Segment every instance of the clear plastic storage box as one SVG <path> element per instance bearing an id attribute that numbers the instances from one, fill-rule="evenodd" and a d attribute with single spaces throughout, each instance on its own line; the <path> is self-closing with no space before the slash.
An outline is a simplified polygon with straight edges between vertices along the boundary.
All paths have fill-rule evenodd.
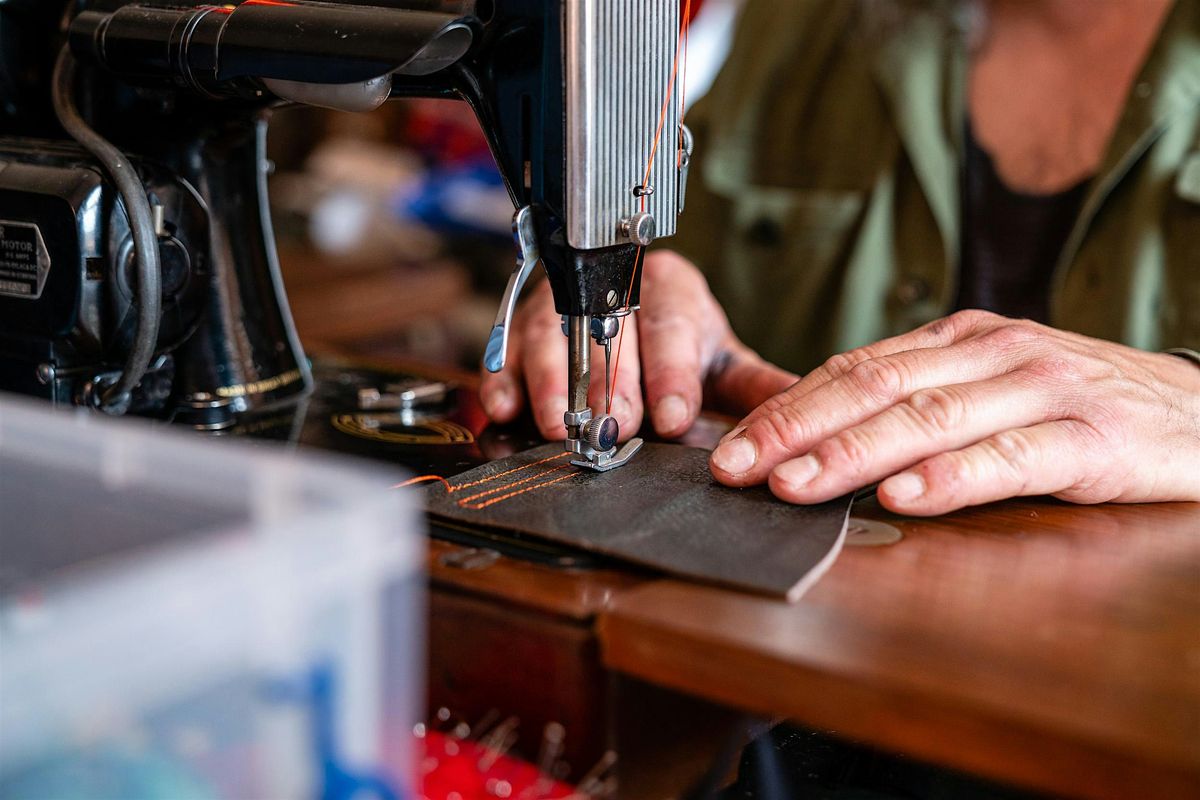
<path id="1" fill-rule="evenodd" d="M 50 408 L 0 396 L 0 797 L 108 800 L 231 798 L 397 798 L 411 795 L 413 726 L 420 716 L 423 655 L 423 525 L 413 495 L 390 489 L 398 477 L 390 471 L 246 442 L 210 439 L 158 425 Z"/>

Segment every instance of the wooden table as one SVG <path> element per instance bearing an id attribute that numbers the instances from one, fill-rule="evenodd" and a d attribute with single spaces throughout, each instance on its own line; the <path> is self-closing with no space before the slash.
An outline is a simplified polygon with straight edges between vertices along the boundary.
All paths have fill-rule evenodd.
<path id="1" fill-rule="evenodd" d="M 878 548 L 847 548 L 815 588 L 794 604 L 612 568 L 574 572 L 500 556 L 475 560 L 462 546 L 431 542 L 430 701 L 475 716 L 495 707 L 522 714 L 535 733 L 548 720 L 567 721 L 575 765 L 613 746 L 629 752 L 649 718 L 659 727 L 643 762 L 682 764 L 692 776 L 722 730 L 694 747 L 677 746 L 688 730 L 709 725 L 726 708 L 795 720 L 890 749 L 1016 784 L 1078 797 L 1200 797 L 1200 504 L 1074 506 L 1047 499 L 1012 501 L 929 520 L 891 516 L 872 501 L 855 505 L 854 515 L 888 522 L 904 534 L 898 543 Z M 669 791 L 633 760 L 620 796 L 664 797 Z M 723 428 L 708 423 L 695 435 L 714 440 Z M 636 680 L 616 691 L 624 675 Z"/>
<path id="2" fill-rule="evenodd" d="M 575 632 L 571 657 L 563 661 L 581 680 L 505 681 L 505 693 L 539 693 L 532 703 L 552 716 L 604 695 L 602 673 L 613 671 L 727 707 L 794 720 L 907 754 L 1020 785 L 1078 797 L 1200 797 L 1200 504 L 1078 507 L 1040 499 L 1013 501 L 928 521 L 891 516 L 872 501 L 855 507 L 855 515 L 889 522 L 905 535 L 900 542 L 885 547 L 847 548 L 826 576 L 796 604 L 666 579 L 651 579 L 609 571 L 574 574 L 503 558 L 484 569 L 464 570 L 444 563 L 456 547 L 435 542 L 431 567 L 436 587 L 453 590 L 452 608 L 435 598 L 434 647 L 475 647 L 488 630 L 514 647 L 546 652 L 547 623 L 521 624 L 522 614 L 547 614 Z M 477 603 L 489 612 L 473 635 L 465 634 L 460 612 L 459 603 Z M 494 693 L 496 681 L 479 673 L 456 682 L 476 693 Z M 601 665 L 592 660 L 591 627 L 598 628 Z M 592 721 L 602 714 L 594 709 L 573 718 Z"/>
<path id="3" fill-rule="evenodd" d="M 598 620 L 607 665 L 661 685 L 762 714 L 784 716 L 912 755 L 1018 784 L 1080 797 L 1200 797 L 1200 504 L 1075 507 L 1049 500 L 1014 501 L 931 520 L 897 518 L 873 503 L 856 507 L 855 514 L 886 521 L 903 531 L 903 541 L 883 548 L 848 548 L 822 580 L 795 605 L 669 580 L 654 581 L 617 594 Z"/>

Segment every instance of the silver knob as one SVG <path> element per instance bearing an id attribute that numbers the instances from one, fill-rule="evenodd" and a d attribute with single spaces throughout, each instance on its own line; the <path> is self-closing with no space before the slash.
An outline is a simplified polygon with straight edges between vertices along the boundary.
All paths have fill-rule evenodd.
<path id="1" fill-rule="evenodd" d="M 647 212 L 638 212 L 621 221 L 621 233 L 636 245 L 648 246 L 656 237 L 656 223 L 653 215 Z"/>
<path id="2" fill-rule="evenodd" d="M 592 449 L 599 452 L 606 452 L 611 450 L 616 446 L 619 436 L 619 425 L 614 417 L 607 415 L 601 415 L 586 423 L 585 428 L 586 440 Z"/>

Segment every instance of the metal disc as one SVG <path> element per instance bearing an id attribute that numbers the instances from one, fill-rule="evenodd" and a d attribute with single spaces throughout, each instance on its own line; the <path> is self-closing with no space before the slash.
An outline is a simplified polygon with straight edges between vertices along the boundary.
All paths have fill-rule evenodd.
<path id="1" fill-rule="evenodd" d="M 900 541 L 903 537 L 902 532 L 897 528 L 889 524 L 873 520 L 851 517 L 848 523 L 845 545 L 870 547 L 891 545 Z"/>

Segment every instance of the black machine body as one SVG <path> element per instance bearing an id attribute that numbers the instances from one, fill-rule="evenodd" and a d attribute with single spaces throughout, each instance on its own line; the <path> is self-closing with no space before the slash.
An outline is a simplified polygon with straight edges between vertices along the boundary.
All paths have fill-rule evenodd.
<path id="1" fill-rule="evenodd" d="M 596 0 L 244 0 L 221 5 L 184 0 L 12 0 L 0 5 L 0 387 L 53 400 L 181 420 L 206 429 L 230 425 L 242 414 L 297 401 L 312 381 L 290 318 L 277 262 L 265 191 L 265 129 L 272 107 L 295 102 L 364 112 L 395 96 L 454 97 L 472 104 L 515 205 L 527 213 L 559 312 L 568 317 L 605 317 L 637 305 L 640 253 L 650 237 L 671 233 L 682 202 L 687 152 L 677 110 L 664 101 L 678 34 L 678 0 L 649 0 L 641 11 Z M 121 188 L 116 167 L 89 133 L 111 144 L 135 175 L 150 216 L 133 214 L 142 199 Z M 156 258 L 137 244 L 150 218 Z M 121 380 L 133 387 L 117 404 L 112 387 Z M 666 131 L 656 165 L 657 134 Z"/>

